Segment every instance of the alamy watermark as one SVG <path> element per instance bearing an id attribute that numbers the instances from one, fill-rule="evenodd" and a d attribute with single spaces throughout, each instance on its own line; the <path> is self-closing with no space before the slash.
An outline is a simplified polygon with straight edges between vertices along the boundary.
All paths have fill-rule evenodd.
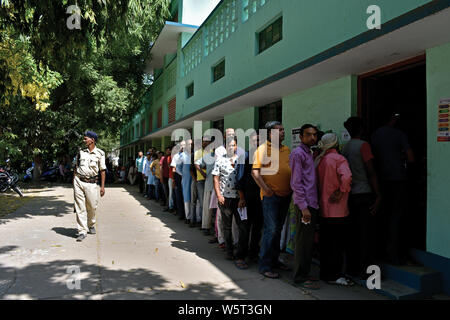
<path id="1" fill-rule="evenodd" d="M 367 268 L 367 274 L 372 274 L 368 278 L 366 282 L 366 285 L 369 290 L 373 290 L 375 289 L 380 290 L 381 288 L 381 270 L 379 266 L 375 265 L 372 265 Z"/>
<path id="2" fill-rule="evenodd" d="M 367 20 L 366 24 L 368 29 L 370 30 L 377 29 L 381 29 L 381 8 L 377 5 L 370 5 L 367 9 L 366 13 L 370 15 Z"/>
<path id="3" fill-rule="evenodd" d="M 81 282 L 80 275 L 81 271 L 79 266 L 71 266 L 67 267 L 66 273 L 70 274 L 70 277 L 66 280 L 66 285 L 69 290 L 80 290 L 81 288 Z"/>
<path id="4" fill-rule="evenodd" d="M 76 29 L 81 29 L 81 9 L 76 5 L 71 5 L 66 9 L 66 14 L 70 14 L 66 21 L 67 28 L 71 30 Z"/>

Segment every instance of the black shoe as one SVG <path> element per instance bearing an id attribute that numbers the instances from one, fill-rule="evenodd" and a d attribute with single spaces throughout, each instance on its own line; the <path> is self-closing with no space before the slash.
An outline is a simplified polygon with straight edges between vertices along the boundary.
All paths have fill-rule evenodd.
<path id="1" fill-rule="evenodd" d="M 169 210 L 167 207 L 163 209 L 163 212 L 168 212 Z"/>
<path id="2" fill-rule="evenodd" d="M 95 227 L 91 227 L 90 226 L 89 231 L 88 233 L 93 235 L 96 234 L 96 230 Z"/>
<path id="3" fill-rule="evenodd" d="M 191 228 L 195 228 L 196 226 L 196 224 L 194 223 L 190 223 L 189 226 Z"/>
<path id="4" fill-rule="evenodd" d="M 172 208 L 168 209 L 168 213 L 169 212 L 171 213 L 176 212 L 176 210 Z"/>
<path id="5" fill-rule="evenodd" d="M 209 230 L 210 229 L 207 229 L 203 230 L 203 235 L 208 236 L 212 235 L 211 234 Z"/>
<path id="6" fill-rule="evenodd" d="M 81 234 L 77 237 L 76 241 L 79 242 L 81 242 L 83 240 L 87 237 L 86 234 Z"/>
<path id="7" fill-rule="evenodd" d="M 185 220 L 185 217 L 180 216 L 178 219 L 181 220 Z"/>
<path id="8" fill-rule="evenodd" d="M 190 219 L 186 219 L 185 222 L 185 224 L 190 224 L 191 223 Z"/>

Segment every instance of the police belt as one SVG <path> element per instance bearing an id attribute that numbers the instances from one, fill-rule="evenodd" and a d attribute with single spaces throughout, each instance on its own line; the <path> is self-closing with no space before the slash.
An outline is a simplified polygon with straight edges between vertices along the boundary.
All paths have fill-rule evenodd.
<path id="1" fill-rule="evenodd" d="M 78 174 L 75 175 L 80 179 L 80 181 L 87 183 L 97 183 L 98 181 L 98 177 L 84 177 Z"/>

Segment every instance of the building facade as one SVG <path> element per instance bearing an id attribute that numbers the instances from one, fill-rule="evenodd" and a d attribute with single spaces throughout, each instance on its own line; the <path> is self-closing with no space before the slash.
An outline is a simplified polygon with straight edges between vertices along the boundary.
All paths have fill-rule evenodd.
<path id="1" fill-rule="evenodd" d="M 401 113 L 401 129 L 406 132 L 416 156 L 418 167 L 411 184 L 409 213 L 417 222 L 409 226 L 416 235 L 414 247 L 436 260 L 440 268 L 449 268 L 444 276 L 446 290 L 450 290 L 450 201 L 449 180 L 450 146 L 445 106 L 450 103 L 450 0 L 349 0 L 345 1 L 325 0 L 321 1 L 295 0 L 228 0 L 216 1 L 196 0 L 172 1 L 171 10 L 172 20 L 166 23 L 152 49 L 152 58 L 147 67 L 154 76 L 154 82 L 142 101 L 142 108 L 121 131 L 121 153 L 124 160 L 136 156 L 137 150 L 147 150 L 151 145 L 160 149 L 171 144 L 171 133 L 178 128 L 192 128 L 195 121 L 202 121 L 203 129 L 232 127 L 245 129 L 262 127 L 267 120 L 281 120 L 286 130 L 286 145 L 292 148 L 295 138 L 291 132 L 305 123 L 316 124 L 323 131 L 331 130 L 338 133 L 344 144 L 346 139 L 343 123 L 349 116 L 356 115 L 363 117 L 368 125 L 369 134 L 381 125 L 381 113 L 391 110 Z M 381 25 L 377 28 L 378 17 Z"/>

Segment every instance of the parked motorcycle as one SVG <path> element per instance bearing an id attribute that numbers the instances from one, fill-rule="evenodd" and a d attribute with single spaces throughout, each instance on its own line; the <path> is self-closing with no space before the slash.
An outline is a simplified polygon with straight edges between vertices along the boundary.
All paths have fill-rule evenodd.
<path id="1" fill-rule="evenodd" d="M 42 173 L 40 177 L 40 181 L 44 181 L 55 182 L 58 180 L 59 172 L 59 167 L 57 166 L 52 166 L 50 167 L 49 167 Z"/>
<path id="2" fill-rule="evenodd" d="M 19 177 L 17 173 L 12 170 L 11 169 L 9 164 L 11 160 L 7 159 L 6 162 L 6 166 L 0 166 L 0 192 L 5 192 L 9 189 L 11 189 L 18 193 L 20 197 L 23 197 L 23 194 L 17 184 L 19 180 Z"/>

